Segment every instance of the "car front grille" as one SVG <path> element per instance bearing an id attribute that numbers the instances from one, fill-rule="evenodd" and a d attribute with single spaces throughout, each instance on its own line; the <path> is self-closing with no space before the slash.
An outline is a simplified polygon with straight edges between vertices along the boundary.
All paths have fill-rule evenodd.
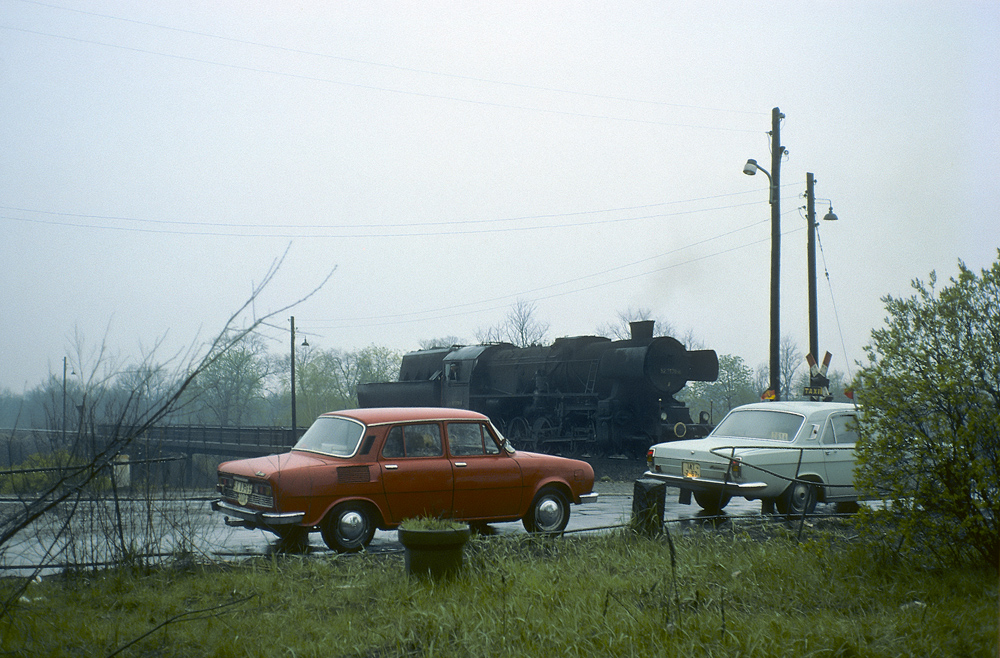
<path id="1" fill-rule="evenodd" d="M 270 484 L 265 482 L 245 480 L 240 478 L 221 476 L 220 481 L 220 493 L 224 499 L 236 502 L 239 506 L 247 506 L 268 509 L 274 509 L 274 499 Z"/>

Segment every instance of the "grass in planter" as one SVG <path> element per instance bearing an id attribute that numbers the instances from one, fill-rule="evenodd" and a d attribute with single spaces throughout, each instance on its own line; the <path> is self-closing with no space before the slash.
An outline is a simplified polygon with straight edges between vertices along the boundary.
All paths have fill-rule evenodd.
<path id="1" fill-rule="evenodd" d="M 401 555 L 378 555 L 272 558 L 241 564 L 144 573 L 122 571 L 52 579 L 31 587 L 0 619 L 0 651 L 21 655 L 107 655 L 153 630 L 119 656 L 491 656 L 571 655 L 882 656 L 915 655 L 966 656 L 997 655 L 997 573 L 970 570 L 924 571 L 882 560 L 865 545 L 835 532 L 812 531 L 801 544 L 777 526 L 758 531 L 695 532 L 673 538 L 674 560 L 666 538 L 645 539 L 626 533 L 587 537 L 543 538 L 515 535 L 474 538 L 466 547 L 466 567 L 456 579 L 438 582 L 405 578 Z"/>

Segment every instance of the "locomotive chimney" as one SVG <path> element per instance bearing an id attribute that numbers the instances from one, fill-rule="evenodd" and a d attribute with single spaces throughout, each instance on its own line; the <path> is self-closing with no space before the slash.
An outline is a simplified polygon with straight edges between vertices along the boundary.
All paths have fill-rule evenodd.
<path id="1" fill-rule="evenodd" d="M 629 323 L 632 341 L 637 343 L 646 344 L 651 342 L 653 338 L 655 321 L 651 320 L 645 320 L 641 321 L 634 321 Z"/>

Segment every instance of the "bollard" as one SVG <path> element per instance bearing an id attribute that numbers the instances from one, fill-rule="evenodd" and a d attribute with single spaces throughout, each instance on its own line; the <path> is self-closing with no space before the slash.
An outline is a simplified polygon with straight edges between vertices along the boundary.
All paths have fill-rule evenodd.
<path id="1" fill-rule="evenodd" d="M 632 515 L 631 522 L 636 531 L 648 537 L 655 537 L 661 533 L 664 521 L 666 484 L 652 479 L 637 479 L 634 484 Z"/>

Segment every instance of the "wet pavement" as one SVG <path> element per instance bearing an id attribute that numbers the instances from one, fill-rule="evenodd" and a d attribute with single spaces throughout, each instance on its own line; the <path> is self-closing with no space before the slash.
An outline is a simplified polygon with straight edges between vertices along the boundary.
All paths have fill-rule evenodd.
<path id="1" fill-rule="evenodd" d="M 223 515 L 210 510 L 210 495 L 201 498 L 159 501 L 134 501 L 133 513 L 148 514 L 152 507 L 162 529 L 158 535 L 159 553 L 165 557 L 187 552 L 202 560 L 228 559 L 273 553 L 277 545 L 276 537 L 269 532 L 226 526 Z M 14 537 L 0 552 L 0 575 L 23 575 L 29 565 L 42 564 L 100 566 L 107 529 L 100 531 L 93 526 L 76 528 L 75 541 L 85 547 L 82 552 L 77 548 L 55 555 L 46 550 L 54 544 L 66 544 L 57 537 L 59 522 L 50 526 L 37 526 Z M 634 482 L 599 482 L 594 486 L 599 495 L 596 502 L 572 506 L 570 519 L 566 530 L 568 534 L 607 532 L 627 524 L 631 518 Z M 666 488 L 664 521 L 671 522 L 686 519 L 697 522 L 701 508 L 696 505 L 678 504 L 678 489 Z M 761 518 L 761 502 L 734 498 L 724 511 L 729 519 L 747 517 Z M 369 550 L 375 552 L 393 552 L 401 549 L 396 531 L 376 531 Z M 490 524 L 497 534 L 525 533 L 520 521 Z M 329 553 L 319 533 L 311 533 L 309 553 Z M 87 511 L 73 519 L 89 519 Z"/>

